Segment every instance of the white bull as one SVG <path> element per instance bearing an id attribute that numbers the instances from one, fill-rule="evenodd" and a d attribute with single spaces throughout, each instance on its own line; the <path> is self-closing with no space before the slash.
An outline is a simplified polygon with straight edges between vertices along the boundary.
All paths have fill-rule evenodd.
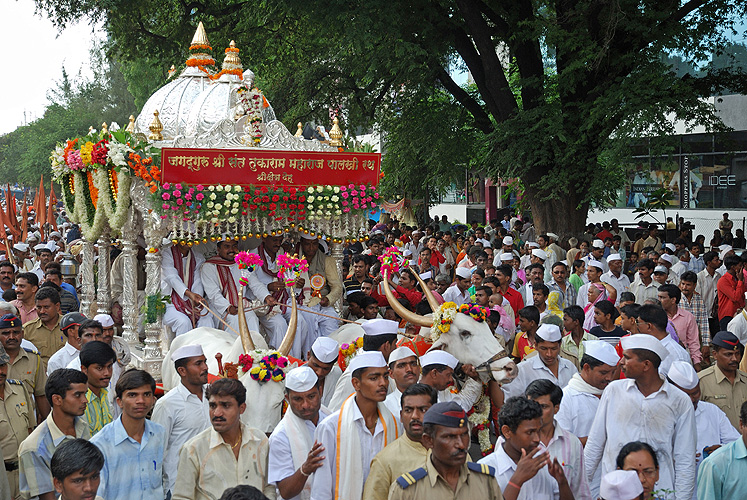
<path id="1" fill-rule="evenodd" d="M 229 332 L 205 327 L 199 327 L 175 338 L 164 358 L 162 372 L 164 390 L 169 390 L 181 382 L 171 359 L 171 353 L 181 346 L 200 344 L 207 359 L 209 373 L 215 376 L 219 375 L 218 364 L 215 355 L 219 352 L 222 356 L 222 363 L 237 363 L 240 355 L 245 352 L 241 337 Z M 244 373 L 239 369 L 239 379 L 247 389 L 246 400 L 247 408 L 241 418 L 249 426 L 268 433 L 272 431 L 281 419 L 281 409 L 284 396 L 284 383 L 271 381 L 259 382 L 252 379 L 249 372 Z M 245 339 L 250 337 L 256 350 L 268 350 L 268 345 L 259 332 L 247 330 L 245 318 L 240 314 L 239 327 Z M 286 356 L 295 335 L 297 312 L 294 305 L 292 315 L 286 336 L 278 350 Z M 286 370 L 296 366 L 292 363 Z"/>

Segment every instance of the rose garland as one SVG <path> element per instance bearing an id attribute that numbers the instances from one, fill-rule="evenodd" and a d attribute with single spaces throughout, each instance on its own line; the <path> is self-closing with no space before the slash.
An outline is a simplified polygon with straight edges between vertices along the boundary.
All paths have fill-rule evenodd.
<path id="1" fill-rule="evenodd" d="M 348 186 L 325 186 L 307 187 L 307 209 L 309 216 L 309 220 L 321 219 L 348 213 L 352 211 L 375 209 L 380 195 L 373 186 L 348 184 Z"/>

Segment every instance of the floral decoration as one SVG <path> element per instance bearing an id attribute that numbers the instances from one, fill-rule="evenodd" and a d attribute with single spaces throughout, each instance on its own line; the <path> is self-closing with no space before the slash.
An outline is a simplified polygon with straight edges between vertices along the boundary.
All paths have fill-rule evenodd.
<path id="1" fill-rule="evenodd" d="M 250 354 L 246 354 L 239 356 L 239 365 L 243 372 L 249 372 L 251 378 L 259 382 L 265 382 L 272 380 L 279 383 L 285 379 L 285 370 L 290 364 L 288 359 L 276 351 L 254 351 Z"/>
<path id="2" fill-rule="evenodd" d="M 344 343 L 340 346 L 339 351 L 339 355 L 338 357 L 340 368 L 344 371 L 350 361 L 363 346 L 363 337 L 357 337 L 354 342 L 348 343 Z"/>
<path id="3" fill-rule="evenodd" d="M 277 274 L 287 287 L 292 287 L 296 282 L 300 275 L 308 270 L 309 266 L 305 258 L 299 258 L 297 254 L 290 256 L 287 254 L 282 254 L 277 257 L 278 272 Z"/>
<path id="4" fill-rule="evenodd" d="M 368 210 L 376 208 L 379 196 L 374 187 L 369 185 L 358 185 L 350 184 L 346 186 L 311 186 L 307 188 L 307 210 L 309 220 L 313 220 L 346 214 L 352 211 Z"/>
<path id="5" fill-rule="evenodd" d="M 431 328 L 431 339 L 434 343 L 439 338 L 441 334 L 449 331 L 458 311 L 458 307 L 456 303 L 452 302 L 445 302 L 438 310 L 434 312 L 433 321 Z"/>
<path id="6" fill-rule="evenodd" d="M 463 304 L 459 307 L 458 311 L 462 313 L 467 314 L 472 317 L 476 321 L 481 322 L 485 322 L 489 315 L 489 308 L 488 308 L 473 304 Z"/>
<path id="7" fill-rule="evenodd" d="M 490 413 L 491 405 L 489 396 L 487 392 L 487 386 L 483 385 L 482 393 L 474 405 L 467 413 L 469 422 L 473 424 L 472 430 L 477 432 L 478 438 L 482 456 L 486 456 L 492 452 L 494 448 L 490 440 Z"/>
<path id="8" fill-rule="evenodd" d="M 235 256 L 235 260 L 241 272 L 241 276 L 239 282 L 244 286 L 248 286 L 248 277 L 250 273 L 254 272 L 257 266 L 261 266 L 265 263 L 257 254 L 241 251 Z"/>
<path id="9" fill-rule="evenodd" d="M 406 264 L 405 260 L 397 247 L 393 246 L 385 249 L 383 253 L 377 258 L 381 263 L 381 271 L 382 275 L 386 275 L 387 272 L 390 276 L 399 272 L 401 266 Z"/>

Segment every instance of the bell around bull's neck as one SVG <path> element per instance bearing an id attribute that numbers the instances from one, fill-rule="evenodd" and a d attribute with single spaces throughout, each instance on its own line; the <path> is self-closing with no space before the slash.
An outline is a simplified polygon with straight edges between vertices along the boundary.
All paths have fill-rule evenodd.
<path id="1" fill-rule="evenodd" d="M 291 301 L 291 316 L 288 323 L 288 327 L 285 335 L 280 345 L 277 350 L 282 356 L 288 356 L 295 339 L 297 327 L 298 312 L 297 307 L 297 303 L 294 291 L 291 289 L 290 293 Z"/>
<path id="2" fill-rule="evenodd" d="M 238 310 L 238 320 L 239 332 L 241 339 L 243 348 L 245 353 L 248 353 L 256 348 L 251 337 L 250 330 L 249 332 L 243 304 L 244 303 L 243 296 L 243 285 L 238 290 L 239 303 Z"/>
<path id="3" fill-rule="evenodd" d="M 424 316 L 419 315 L 405 308 L 394 296 L 390 288 L 388 281 L 388 271 L 384 271 L 384 279 L 382 282 L 385 294 L 389 303 L 392 308 L 400 317 L 413 324 L 425 327 L 430 327 L 432 324 L 432 320 Z"/>

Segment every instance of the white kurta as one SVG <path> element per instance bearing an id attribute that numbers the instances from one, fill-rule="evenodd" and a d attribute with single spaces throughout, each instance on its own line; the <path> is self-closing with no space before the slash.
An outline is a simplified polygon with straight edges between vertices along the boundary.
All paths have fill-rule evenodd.
<path id="1" fill-rule="evenodd" d="M 228 309 L 231 304 L 227 298 L 223 295 L 221 284 L 217 269 L 217 265 L 206 262 L 202 265 L 200 272 L 206 298 L 212 311 L 219 315 L 238 333 L 238 315 L 234 315 L 228 314 Z M 259 331 L 259 322 L 256 315 L 252 310 L 245 313 L 249 330 Z M 237 264 L 234 263 L 229 267 L 237 290 L 241 287 L 239 281 L 241 274 Z M 220 328 L 226 329 L 221 322 Z"/>
<path id="2" fill-rule="evenodd" d="M 337 428 L 340 414 L 339 409 L 318 424 L 315 434 L 314 439 L 325 447 L 324 453 L 326 457 L 321 466 L 315 473 L 314 481 L 311 491 L 311 500 L 333 500 L 335 496 L 335 489 Z M 354 421 L 358 431 L 356 436 L 343 436 L 339 439 L 360 439 L 362 476 L 364 484 L 370 470 L 370 464 L 375 455 L 384 448 L 385 438 L 384 427 L 380 419 L 377 420 L 375 429 L 373 434 L 367 429 L 364 418 L 355 401 L 351 401 Z M 356 464 L 349 464 L 348 466 L 356 467 Z M 395 415 L 395 421 L 399 421 Z"/>
<path id="3" fill-rule="evenodd" d="M 161 285 L 161 293 L 169 298 L 174 290 L 184 301 L 188 300 L 185 293 L 188 289 L 187 285 L 189 276 L 180 276 L 175 267 L 171 246 L 162 250 Z M 173 304 L 168 303 L 162 321 L 171 328 L 175 335 L 180 335 L 189 331 L 193 328 L 190 318 L 185 314 L 177 310 Z M 204 255 L 191 249 L 189 250 L 195 263 L 193 285 L 189 290 L 199 295 L 203 295 L 204 291 L 200 269 L 205 260 Z M 200 316 L 196 312 L 197 326 L 214 327 L 212 315 L 205 311 L 206 315 Z M 183 256 L 181 260 L 185 275 L 189 270 L 188 257 Z"/>
<path id="4" fill-rule="evenodd" d="M 610 271 L 603 274 L 600 279 L 603 282 L 609 284 L 615 288 L 616 292 L 616 300 L 615 305 L 619 305 L 620 297 L 623 292 L 630 291 L 630 287 L 631 283 L 629 278 L 624 274 L 621 273 L 619 277 L 617 277 Z"/>
<path id="5" fill-rule="evenodd" d="M 588 437 L 595 416 L 601 399 L 596 396 L 591 394 L 578 391 L 566 385 L 563 390 L 563 396 L 558 412 L 555 417 L 561 427 L 567 430 L 577 437 L 582 438 Z"/>
<path id="6" fill-rule="evenodd" d="M 692 360 L 688 352 L 669 335 L 667 335 L 661 342 L 670 354 L 662 361 L 658 370 L 661 377 L 666 379 L 666 374 L 668 373 L 673 361 L 678 360 L 692 364 Z"/>
<path id="7" fill-rule="evenodd" d="M 510 397 L 523 395 L 527 387 L 533 380 L 544 379 L 550 380 L 562 388 L 566 386 L 572 377 L 577 371 L 573 363 L 562 357 L 558 357 L 559 366 L 557 378 L 543 362 L 539 355 L 535 355 L 517 364 L 518 374 L 516 378 L 511 382 L 502 386 L 506 399 Z"/>
<path id="8" fill-rule="evenodd" d="M 547 466 L 543 466 L 536 475 L 522 485 L 517 500 L 559 500 L 560 496 L 558 483 L 548 472 Z M 504 439 L 500 436 L 496 443 L 494 452 L 484 457 L 477 462 L 480 464 L 486 464 L 495 468 L 495 478 L 499 485 L 502 491 L 506 489 L 508 484 L 516 470 L 517 465 L 506 453 L 503 448 Z M 545 450 L 541 443 L 538 452 Z"/>
<path id="9" fill-rule="evenodd" d="M 716 445 L 722 445 L 730 443 L 742 437 L 737 430 L 732 426 L 725 413 L 715 405 L 704 401 L 699 401 L 694 413 L 696 422 L 697 434 L 696 465 L 699 466 L 703 459 L 703 452 L 704 448 Z"/>
<path id="10" fill-rule="evenodd" d="M 445 302 L 454 302 L 458 306 L 469 302 L 470 296 L 467 290 L 461 293 L 457 285 L 452 285 L 444 292 L 443 297 Z"/>
<path id="11" fill-rule="evenodd" d="M 269 438 L 269 443 L 270 451 L 268 459 L 268 482 L 276 485 L 277 498 L 282 499 L 278 488 L 277 483 L 294 474 L 297 470 L 294 464 L 290 441 L 287 435 L 287 431 L 285 425 L 285 421 L 281 420 L 275 428 Z M 312 443 L 313 443 L 316 426 L 309 420 L 304 421 Z M 320 409 L 318 423 L 319 423 L 330 414 Z M 298 500 L 302 497 L 300 494 L 285 500 Z M 314 474 L 306 481 L 313 481 Z M 289 407 L 287 411 L 291 411 Z"/>
<path id="12" fill-rule="evenodd" d="M 324 383 L 322 398 L 322 405 L 328 408 L 333 396 L 335 391 L 335 387 L 338 381 L 342 374 L 342 370 L 336 362 L 330 371 L 325 378 Z"/>
<path id="13" fill-rule="evenodd" d="M 655 488 L 675 490 L 675 500 L 690 500 L 695 490 L 696 469 L 695 465 L 696 439 L 696 428 L 692 402 L 684 392 L 665 381 L 660 390 L 646 397 L 639 391 L 634 380 L 626 379 L 611 382 L 604 392 L 585 447 L 585 464 L 587 479 L 591 481 L 598 467 L 602 467 L 602 475 L 616 469 L 615 460 L 621 448 L 631 441 L 642 441 L 651 445 L 656 452 L 660 467 L 660 476 Z"/>
<path id="14" fill-rule="evenodd" d="M 163 467 L 165 477 L 164 481 L 169 491 L 173 489 L 177 474 L 177 468 L 179 461 L 179 453 L 183 445 L 190 439 L 211 426 L 210 421 L 208 401 L 204 394 L 202 399 L 188 390 L 183 384 L 179 384 L 156 402 L 151 420 L 163 426 L 166 432 L 167 442 L 165 447 Z"/>

